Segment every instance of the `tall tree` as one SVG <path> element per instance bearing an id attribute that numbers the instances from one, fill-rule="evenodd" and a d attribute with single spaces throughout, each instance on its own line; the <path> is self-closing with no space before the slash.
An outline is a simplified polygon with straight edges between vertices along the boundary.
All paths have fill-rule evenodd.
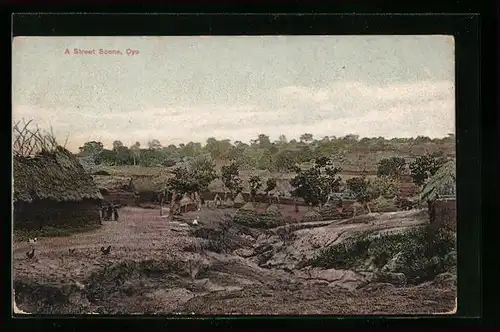
<path id="1" fill-rule="evenodd" d="M 262 186 L 262 180 L 259 176 L 255 175 L 251 175 L 249 179 L 250 195 L 250 201 L 253 202 L 256 196 L 258 191 Z"/>
<path id="2" fill-rule="evenodd" d="M 84 145 L 80 147 L 79 148 L 80 154 L 85 155 L 92 156 L 96 156 L 103 151 L 104 148 L 102 143 L 97 141 L 91 141 L 84 143 Z"/>
<path id="3" fill-rule="evenodd" d="M 348 189 L 352 194 L 355 197 L 356 201 L 363 205 L 367 209 L 368 213 L 371 213 L 371 210 L 369 206 L 369 201 L 374 198 L 373 193 L 370 189 L 370 184 L 369 180 L 365 177 L 354 177 L 346 181 L 346 185 Z"/>
<path id="4" fill-rule="evenodd" d="M 137 161 L 140 157 L 141 149 L 140 151 L 140 146 L 141 146 L 139 142 L 135 142 L 130 148 L 130 153 L 133 159 L 133 162 L 134 166 L 137 165 Z"/>
<path id="5" fill-rule="evenodd" d="M 237 194 L 242 191 L 243 187 L 241 178 L 239 176 L 239 171 L 238 166 L 235 161 L 227 165 L 222 166 L 221 171 L 221 179 L 225 187 L 229 192 L 232 199 L 234 199 Z"/>
<path id="6" fill-rule="evenodd" d="M 417 157 L 409 166 L 413 182 L 418 185 L 421 186 L 425 184 L 429 177 L 433 176 L 442 165 L 446 162 L 446 158 L 440 154 L 425 154 L 427 155 Z"/>
<path id="7" fill-rule="evenodd" d="M 290 182 L 293 189 L 291 193 L 293 197 L 298 197 L 303 198 L 305 202 L 314 206 L 326 203 L 331 194 L 338 191 L 341 184 L 341 178 L 337 175 L 341 172 L 341 168 L 335 167 L 332 160 L 328 158 L 316 158 L 314 165 L 307 169 L 303 170 L 297 167 L 295 170 L 297 174 Z"/>
<path id="8" fill-rule="evenodd" d="M 150 141 L 148 141 L 148 148 L 151 150 L 160 150 L 162 147 L 162 145 L 158 139 L 153 139 Z"/>
<path id="9" fill-rule="evenodd" d="M 119 151 L 117 150 L 125 145 L 119 140 L 115 140 L 112 145 L 113 147 L 113 151 Z"/>
<path id="10" fill-rule="evenodd" d="M 301 142 L 308 143 L 312 141 L 313 141 L 313 135 L 310 133 L 305 133 L 303 134 L 299 137 L 299 138 Z"/>
<path id="11" fill-rule="evenodd" d="M 388 158 L 382 158 L 378 164 L 377 171 L 377 176 L 386 176 L 393 177 L 397 179 L 401 177 L 405 173 L 407 164 L 405 159 L 400 157 L 392 157 Z"/>

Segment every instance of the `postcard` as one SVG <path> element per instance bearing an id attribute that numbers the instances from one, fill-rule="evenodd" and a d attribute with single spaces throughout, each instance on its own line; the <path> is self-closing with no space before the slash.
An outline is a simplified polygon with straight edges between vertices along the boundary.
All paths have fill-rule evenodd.
<path id="1" fill-rule="evenodd" d="M 270 315 L 353 315 L 454 314 L 457 302 L 455 87 L 454 38 L 441 35 L 275 36 L 54 37 L 17 37 L 13 39 L 13 137 L 13 293 L 15 313 L 45 314 Z"/>

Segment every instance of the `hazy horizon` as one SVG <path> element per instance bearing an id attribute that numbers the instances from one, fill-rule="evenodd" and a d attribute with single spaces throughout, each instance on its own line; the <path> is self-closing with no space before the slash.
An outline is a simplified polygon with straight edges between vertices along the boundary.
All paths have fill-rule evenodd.
<path id="1" fill-rule="evenodd" d="M 444 137 L 455 132 L 454 43 L 452 36 L 213 36 L 209 37 L 188 36 L 184 37 L 16 37 L 13 42 L 13 120 L 27 119 L 45 129 L 52 127 L 57 138 L 62 144 L 69 135 L 68 148 L 74 152 L 88 140 L 100 141 L 108 148 L 115 139 L 129 146 L 138 140 L 144 147 L 151 139 L 157 139 L 164 145 L 194 142 L 204 143 L 208 137 L 247 142 L 263 133 L 275 141 L 282 133 L 289 139 L 298 139 L 302 133 L 311 133 L 317 138 L 355 134 L 361 137 Z M 98 50 L 102 48 L 121 50 L 122 55 L 84 55 L 64 54 L 67 48 L 71 54 L 74 48 Z M 126 49 L 137 50 L 139 54 L 127 56 Z"/>

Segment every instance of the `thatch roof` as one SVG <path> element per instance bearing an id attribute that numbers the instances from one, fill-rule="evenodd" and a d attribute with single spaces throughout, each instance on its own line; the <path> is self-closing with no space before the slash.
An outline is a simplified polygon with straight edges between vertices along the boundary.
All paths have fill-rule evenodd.
<path id="1" fill-rule="evenodd" d="M 15 202 L 21 201 L 28 202 L 38 199 L 48 199 L 56 201 L 80 201 L 86 199 L 91 199 L 102 200 L 103 198 L 93 180 L 90 174 L 86 173 L 79 161 L 69 151 L 62 147 L 58 146 L 51 152 L 43 151 L 32 157 L 28 156 L 15 155 L 13 158 L 13 183 L 14 189 L 13 198 Z"/>
<path id="2" fill-rule="evenodd" d="M 234 203 L 239 204 L 244 204 L 245 202 L 245 200 L 241 192 L 235 197 L 234 202 Z"/>
<path id="3" fill-rule="evenodd" d="M 161 175 L 149 176 L 133 176 L 133 182 L 135 189 L 139 192 L 148 191 L 152 191 L 156 192 L 164 190 L 167 182 L 173 175 L 159 174 Z"/>
<path id="4" fill-rule="evenodd" d="M 128 188 L 130 184 L 131 177 L 124 176 L 120 176 L 92 175 L 93 179 L 98 189 L 104 189 L 108 191 L 118 190 Z"/>
<path id="5" fill-rule="evenodd" d="M 194 201 L 188 196 L 190 195 L 185 194 L 180 201 L 180 206 L 191 205 L 189 204 L 194 204 Z"/>
<path id="6" fill-rule="evenodd" d="M 228 196 L 225 201 L 224 203 L 229 206 L 233 205 L 234 203 L 234 201 Z"/>
<path id="7" fill-rule="evenodd" d="M 252 204 L 254 203 L 249 202 L 245 204 L 240 208 L 240 210 L 249 211 L 254 211 L 255 209 L 254 205 Z"/>

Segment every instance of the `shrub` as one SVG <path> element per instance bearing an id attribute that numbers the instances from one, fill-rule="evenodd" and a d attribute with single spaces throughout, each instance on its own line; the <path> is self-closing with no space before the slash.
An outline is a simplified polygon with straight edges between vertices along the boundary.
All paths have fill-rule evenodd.
<path id="1" fill-rule="evenodd" d="M 308 211 L 302 216 L 301 221 L 302 222 L 308 222 L 319 221 L 323 220 L 323 217 L 319 212 L 315 211 Z"/>
<path id="2" fill-rule="evenodd" d="M 394 212 L 398 210 L 397 206 L 394 204 L 393 200 L 385 198 L 381 196 L 369 202 L 371 209 L 372 212 Z"/>
<path id="3" fill-rule="evenodd" d="M 101 170 L 97 171 L 91 174 L 94 175 L 108 176 L 112 175 L 110 173 L 104 170 Z"/>
<path id="4" fill-rule="evenodd" d="M 350 239 L 340 244 L 323 249 L 308 263 L 315 267 L 366 270 L 400 273 L 404 273 L 410 283 L 414 284 L 433 279 L 436 275 L 453 270 L 456 266 L 455 235 L 447 230 L 427 226 L 410 230 L 403 233 L 393 234 L 365 235 Z"/>
<path id="5" fill-rule="evenodd" d="M 265 229 L 278 227 L 286 224 L 285 219 L 280 216 L 273 215 L 269 214 L 258 214 L 251 212 L 239 210 L 237 214 L 234 216 L 233 220 L 235 223 L 253 228 L 265 228 Z"/>

